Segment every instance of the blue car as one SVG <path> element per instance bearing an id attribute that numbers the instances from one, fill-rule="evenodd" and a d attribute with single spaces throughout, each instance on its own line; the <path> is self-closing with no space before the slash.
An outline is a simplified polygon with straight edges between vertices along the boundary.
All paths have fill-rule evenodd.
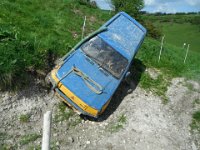
<path id="1" fill-rule="evenodd" d="M 60 62 L 51 72 L 51 83 L 53 84 L 53 88 L 56 92 L 59 97 L 72 108 L 79 113 L 97 118 L 101 114 L 105 111 L 113 95 L 121 82 L 129 73 L 129 68 L 139 48 L 143 41 L 146 34 L 146 29 L 134 19 L 124 12 L 120 12 L 113 17 L 108 21 L 98 30 L 87 37 L 77 44 L 68 54 L 64 56 Z"/>

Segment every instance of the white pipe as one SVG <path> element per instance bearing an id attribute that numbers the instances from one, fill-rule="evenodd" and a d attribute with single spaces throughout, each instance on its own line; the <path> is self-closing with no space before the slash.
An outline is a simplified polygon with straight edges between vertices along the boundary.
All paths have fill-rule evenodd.
<path id="1" fill-rule="evenodd" d="M 42 145 L 42 150 L 50 150 L 50 144 L 51 130 L 51 118 L 52 114 L 51 111 L 47 111 L 44 115 L 43 126 L 43 130 Z"/>

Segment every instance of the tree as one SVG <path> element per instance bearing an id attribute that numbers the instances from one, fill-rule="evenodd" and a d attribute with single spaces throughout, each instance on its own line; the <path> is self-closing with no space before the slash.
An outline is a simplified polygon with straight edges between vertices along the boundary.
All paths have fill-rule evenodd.
<path id="1" fill-rule="evenodd" d="M 127 12 L 128 14 L 136 18 L 138 18 L 140 12 L 139 12 L 144 6 L 144 1 L 142 0 L 112 0 L 115 7 L 115 10 L 116 12 L 123 11 Z"/>

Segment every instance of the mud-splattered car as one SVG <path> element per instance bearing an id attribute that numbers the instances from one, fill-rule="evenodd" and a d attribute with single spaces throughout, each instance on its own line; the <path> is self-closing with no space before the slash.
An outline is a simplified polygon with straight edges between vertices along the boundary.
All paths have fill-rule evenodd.
<path id="1" fill-rule="evenodd" d="M 67 55 L 63 57 L 60 63 L 52 70 L 51 75 L 51 83 L 53 84 L 53 88 L 61 99 L 68 104 L 68 105 L 81 114 L 88 115 L 93 117 L 97 117 L 104 112 L 110 101 L 112 96 L 121 82 L 129 73 L 129 68 L 139 48 L 143 41 L 146 34 L 146 29 L 134 19 L 124 12 L 121 12 L 117 14 L 104 24 L 101 28 L 84 39 L 73 48 Z"/>

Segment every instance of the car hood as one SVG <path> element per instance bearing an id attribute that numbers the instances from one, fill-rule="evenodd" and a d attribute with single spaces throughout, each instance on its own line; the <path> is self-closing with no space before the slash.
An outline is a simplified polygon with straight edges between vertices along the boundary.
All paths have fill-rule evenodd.
<path id="1" fill-rule="evenodd" d="M 61 81 L 61 83 L 77 96 L 83 101 L 92 107 L 98 110 L 100 110 L 111 97 L 121 81 L 117 79 L 102 69 L 95 63 L 90 59 L 79 49 L 78 49 L 66 59 L 64 63 L 58 71 L 56 75 L 60 80 L 63 76 L 64 77 Z M 93 91 L 89 87 L 84 81 L 85 80 L 72 71 L 71 71 L 73 67 L 75 67 L 80 70 L 80 71 L 86 75 L 96 83 L 99 84 L 102 88 L 102 93 L 98 94 Z"/>

